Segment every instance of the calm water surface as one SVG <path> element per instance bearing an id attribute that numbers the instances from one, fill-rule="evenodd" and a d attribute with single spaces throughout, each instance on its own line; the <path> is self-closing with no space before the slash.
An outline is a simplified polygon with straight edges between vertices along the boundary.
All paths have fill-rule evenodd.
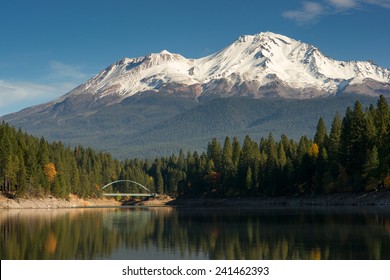
<path id="1" fill-rule="evenodd" d="M 105 208 L 38 210 L 33 209 L 15 210 L 0 210 L 0 259 L 166 259 L 354 259 L 390 259 L 390 209 L 346 207 L 334 208 L 307 208 L 303 209 L 279 208 L 250 210 L 246 209 L 193 209 L 160 207 L 161 208 Z"/>

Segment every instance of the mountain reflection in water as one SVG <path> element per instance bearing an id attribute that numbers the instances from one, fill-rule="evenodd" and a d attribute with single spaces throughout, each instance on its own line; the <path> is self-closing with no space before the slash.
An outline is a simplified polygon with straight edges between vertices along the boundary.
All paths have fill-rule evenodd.
<path id="1" fill-rule="evenodd" d="M 291 259 L 390 259 L 390 209 L 342 207 L 338 208 L 314 208 L 294 209 L 290 208 L 244 209 L 214 209 L 210 208 L 198 209 L 158 207 L 154 208 L 111 208 L 36 210 L 0 210 L 0 259 L 171 259 L 274 259 L 278 260 Z"/>

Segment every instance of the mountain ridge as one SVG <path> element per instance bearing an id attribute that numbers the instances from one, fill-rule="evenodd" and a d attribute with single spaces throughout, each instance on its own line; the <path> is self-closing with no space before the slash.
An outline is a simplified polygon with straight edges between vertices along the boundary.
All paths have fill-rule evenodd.
<path id="1" fill-rule="evenodd" d="M 190 96 L 196 98 L 213 93 L 223 96 L 240 95 L 247 95 L 255 97 L 263 97 L 262 89 L 274 88 L 273 95 L 277 96 L 295 98 L 309 98 L 336 94 L 352 85 L 364 84 L 366 80 L 375 81 L 378 85 L 390 83 L 390 69 L 380 67 L 369 61 L 340 61 L 334 60 L 322 54 L 317 47 L 277 34 L 267 32 L 254 35 L 244 35 L 222 50 L 208 56 L 196 59 L 188 59 L 178 54 L 171 53 L 165 50 L 159 53 L 152 53 L 142 57 L 134 58 L 125 58 L 111 65 L 75 90 L 71 91 L 68 95 L 77 95 L 91 92 L 98 98 L 117 95 L 119 101 L 132 95 L 147 92 L 161 92 L 172 83 L 177 87 L 192 87 Z M 372 95 L 373 91 L 366 90 L 362 93 Z M 306 94 L 309 90 L 315 94 Z"/>
<path id="2" fill-rule="evenodd" d="M 253 35 L 243 35 L 221 50 L 208 56 L 196 59 L 189 59 L 179 54 L 173 54 L 166 50 L 135 58 L 124 58 L 110 65 L 90 79 L 64 95 L 52 101 L 23 110 L 24 114 L 35 114 L 40 111 L 55 110 L 60 114 L 73 113 L 81 110 L 93 110 L 100 107 L 119 103 L 130 96 L 149 94 L 174 95 L 190 98 L 200 101 L 216 97 L 248 96 L 253 98 L 276 97 L 304 99 L 331 96 L 342 94 L 356 93 L 371 96 L 390 95 L 390 69 L 378 66 L 370 61 L 342 61 L 334 60 L 322 54 L 317 47 L 292 39 L 286 36 L 269 32 L 263 32 Z"/>
<path id="3" fill-rule="evenodd" d="M 347 93 L 354 92 L 376 96 L 390 91 L 390 69 L 378 66 L 370 61 L 342 61 L 334 60 L 322 54 L 317 47 L 271 32 L 265 32 L 252 35 L 243 35 L 222 50 L 208 56 L 196 59 L 188 59 L 179 54 L 175 54 L 164 50 L 159 53 L 151 53 L 145 56 L 136 58 L 124 58 L 112 64 L 89 80 L 60 98 L 56 102 L 61 102 L 72 96 L 89 96 L 88 100 L 91 107 L 109 103 L 118 103 L 129 96 L 148 93 L 179 94 L 196 99 L 214 95 L 223 97 L 230 96 L 250 96 L 256 98 L 274 96 L 302 99 L 335 95 L 343 92 Z"/>
<path id="4" fill-rule="evenodd" d="M 268 32 L 242 36 L 221 51 L 199 59 L 188 59 L 180 55 L 164 51 L 136 58 L 125 58 L 116 62 L 68 93 L 52 101 L 1 117 L 5 121 L 30 133 L 50 140 L 60 141 L 73 145 L 81 144 L 110 152 L 117 158 L 132 156 L 144 157 L 166 155 L 177 152 L 178 147 L 193 150 L 202 150 L 208 141 L 214 137 L 254 135 L 261 138 L 271 132 L 277 135 L 284 133 L 293 137 L 312 134 L 319 116 L 329 121 L 336 112 L 342 112 L 357 100 L 362 100 L 365 106 L 375 101 L 379 93 L 390 98 L 390 69 L 377 66 L 371 62 L 348 62 L 334 60 L 325 56 L 315 47 L 281 35 Z"/>

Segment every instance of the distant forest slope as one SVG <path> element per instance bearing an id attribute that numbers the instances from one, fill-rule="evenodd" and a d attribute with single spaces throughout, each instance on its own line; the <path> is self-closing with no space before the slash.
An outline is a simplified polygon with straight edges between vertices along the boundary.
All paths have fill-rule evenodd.
<path id="1" fill-rule="evenodd" d="M 3 117 L 5 121 L 16 127 L 20 127 L 25 131 L 39 137 L 43 136 L 50 141 L 58 141 L 75 146 L 80 144 L 84 146 L 111 153 L 116 158 L 121 160 L 131 157 L 153 158 L 178 153 L 179 149 L 202 152 L 206 150 L 208 142 L 214 137 L 222 141 L 225 136 L 236 136 L 242 141 L 246 135 L 250 135 L 254 139 L 258 140 L 271 132 L 276 136 L 286 134 L 293 139 L 297 140 L 303 135 L 310 137 L 314 135 L 317 120 L 322 117 L 325 123 L 329 126 L 336 112 L 344 112 L 345 108 L 354 104 L 358 100 L 365 106 L 376 103 L 376 98 L 362 95 L 346 94 L 334 97 L 299 100 L 295 99 L 269 98 L 254 99 L 242 97 L 238 98 L 217 98 L 200 102 L 187 98 L 162 95 L 148 95 L 129 97 L 119 104 L 107 106 L 92 110 L 85 109 L 75 112 L 69 107 L 67 112 L 56 108 L 28 115 L 23 111 Z"/>

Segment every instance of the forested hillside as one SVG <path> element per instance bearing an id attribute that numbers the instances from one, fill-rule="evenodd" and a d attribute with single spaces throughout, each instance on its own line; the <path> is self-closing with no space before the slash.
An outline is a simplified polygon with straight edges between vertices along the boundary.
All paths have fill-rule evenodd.
<path id="1" fill-rule="evenodd" d="M 318 122 L 313 140 L 303 135 L 298 142 L 283 134 L 278 142 L 272 134 L 258 142 L 247 135 L 242 144 L 236 137 L 231 140 L 228 136 L 222 144 L 215 137 L 208 145 L 207 152 L 201 153 L 180 151 L 179 155 L 158 158 L 154 160 L 138 159 L 130 159 L 120 162 L 108 154 L 79 146 L 74 149 L 59 142 L 52 143 L 31 136 L 4 123 L 0 125 L 0 176 L 2 192 L 19 196 L 39 196 L 51 194 L 58 197 L 66 198 L 72 193 L 82 197 L 100 197 L 103 184 L 120 179 L 130 179 L 141 183 L 160 194 L 194 197 L 203 196 L 216 197 L 292 195 L 306 193 L 359 192 L 390 187 L 390 110 L 385 98 L 381 96 L 375 105 L 364 108 L 358 100 L 353 108 L 347 107 L 344 117 L 336 115 L 329 130 L 321 117 Z"/>
<path id="2" fill-rule="evenodd" d="M 174 178 L 174 184 L 167 184 L 171 187 L 179 186 L 177 190 L 166 189 L 167 192 L 176 191 L 181 195 L 194 196 L 203 195 L 221 197 L 273 195 L 290 195 L 306 193 L 360 192 L 389 187 L 390 179 L 390 123 L 389 106 L 382 95 L 375 105 L 364 109 L 360 102 L 356 102 L 353 108 L 348 107 L 344 117 L 335 116 L 329 132 L 321 117 L 318 122 L 314 139 L 302 136 L 298 143 L 283 134 L 278 142 L 271 133 L 267 138 L 262 138 L 259 143 L 247 136 L 241 145 L 237 138 L 231 140 L 228 136 L 222 144 L 216 138 L 208 144 L 207 152 L 201 155 L 188 153 L 186 157 L 181 151 L 178 157 L 156 160 L 151 174 L 162 183 L 160 174 L 168 174 L 168 178 Z"/>
<path id="3" fill-rule="evenodd" d="M 66 107 L 58 106 L 33 115 L 26 110 L 0 118 L 9 124 L 38 137 L 44 137 L 48 142 L 59 141 L 75 146 L 81 145 L 110 153 L 115 159 L 124 160 L 130 158 L 153 158 L 178 154 L 180 149 L 201 152 L 206 151 L 207 143 L 214 137 L 222 141 L 226 136 L 237 137 L 241 143 L 247 134 L 257 141 L 262 137 L 267 137 L 271 131 L 277 138 L 284 133 L 294 140 L 298 140 L 303 135 L 313 136 L 315 132 L 316 121 L 321 117 L 329 127 L 336 112 L 343 113 L 348 106 L 352 107 L 358 99 L 364 107 L 377 103 L 377 97 L 352 94 L 345 94 L 321 98 L 305 99 L 267 98 L 255 99 L 247 97 L 214 98 L 198 101 L 177 96 L 152 94 L 130 97 L 117 104 L 104 106 L 99 109 L 87 109 L 75 112 Z"/>
<path id="4" fill-rule="evenodd" d="M 75 194 L 81 197 L 96 196 L 100 195 L 98 185 L 118 177 L 121 165 L 118 161 L 113 160 L 109 154 L 96 152 L 90 149 L 86 149 L 82 147 L 73 148 L 66 146 L 59 142 L 49 144 L 44 138 L 39 139 L 24 133 L 20 130 L 16 130 L 3 122 L 0 127 L 0 167 L 1 191 L 19 196 L 27 195 L 32 196 L 40 196 L 50 194 L 59 197 L 65 198 L 71 193 Z"/>

